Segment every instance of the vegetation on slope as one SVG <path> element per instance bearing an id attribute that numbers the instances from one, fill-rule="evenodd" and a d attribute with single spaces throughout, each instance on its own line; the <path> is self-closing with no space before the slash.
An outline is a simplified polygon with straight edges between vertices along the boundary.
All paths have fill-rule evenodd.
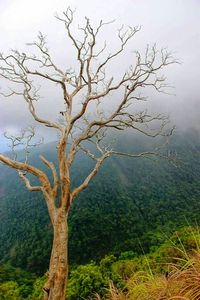
<path id="1" fill-rule="evenodd" d="M 200 296 L 199 282 L 200 274 L 200 233 L 199 228 L 186 227 L 173 233 L 156 251 L 145 255 L 137 256 L 131 251 L 125 252 L 118 257 L 111 255 L 105 256 L 99 263 L 91 262 L 85 265 L 80 265 L 76 267 L 71 267 L 68 291 L 68 300 L 92 299 L 121 300 L 125 299 L 130 300 L 170 300 L 174 299 L 197 300 Z M 12 267 L 8 265 L 0 265 L 0 300 L 43 300 L 42 285 L 44 281 L 44 276 L 36 278 L 34 275 Z"/>
<path id="2" fill-rule="evenodd" d="M 152 251 L 164 241 L 166 234 L 187 224 L 188 220 L 190 224 L 199 224 L 200 194 L 200 141 L 198 133 L 192 131 L 175 137 L 168 146 L 168 151 L 176 153 L 180 163 L 177 167 L 163 160 L 136 159 L 120 158 L 111 159 L 104 167 L 88 188 L 74 204 L 70 216 L 70 242 L 69 246 L 70 264 L 82 264 L 93 260 L 98 261 L 108 254 L 113 254 L 118 257 L 121 252 L 131 250 L 138 255 Z M 52 235 L 51 228 L 44 203 L 39 194 L 32 194 L 28 192 L 18 178 L 14 171 L 6 168 L 1 168 L 0 173 L 1 179 L 0 198 L 0 260 L 40 275 L 44 274 L 48 267 Z M 128 135 L 120 145 L 128 151 L 134 149 L 140 151 L 155 146 L 149 142 L 136 136 L 132 141 Z M 90 165 L 86 158 L 80 157 L 72 171 L 75 185 L 88 170 Z M 44 146 L 42 150 L 50 160 L 55 160 L 55 153 L 50 149 L 54 148 Z M 32 154 L 31 159 L 37 162 L 39 151 L 35 150 Z"/>
<path id="3" fill-rule="evenodd" d="M 70 300 L 89 299 L 132 300 L 185 299 L 193 300 L 200 299 L 198 284 L 200 273 L 200 254 L 199 243 L 200 237 L 198 229 L 200 222 L 199 214 L 200 206 L 200 143 L 199 134 L 193 130 L 183 135 L 176 136 L 168 146 L 168 151 L 176 153 L 180 163 L 175 167 L 164 160 L 133 160 L 116 158 L 109 161 L 88 188 L 75 203 L 71 211 L 70 218 L 70 276 L 68 294 Z M 52 235 L 44 203 L 38 194 L 29 194 L 16 176 L 15 172 L 6 168 L 0 168 L 0 233 L 0 300 L 37 300 L 42 299 L 42 287 L 48 266 Z M 73 166 L 73 177 L 75 186 L 91 165 L 81 156 L 77 164 Z M 152 147 L 147 141 L 136 138 L 132 141 L 128 136 L 120 146 L 139 151 Z M 51 161 L 55 159 L 55 153 L 44 145 L 42 149 Z M 32 153 L 31 159 L 37 162 L 38 150 Z M 193 229 L 183 227 L 189 224 L 193 225 Z M 168 238 L 172 231 L 175 232 Z"/>

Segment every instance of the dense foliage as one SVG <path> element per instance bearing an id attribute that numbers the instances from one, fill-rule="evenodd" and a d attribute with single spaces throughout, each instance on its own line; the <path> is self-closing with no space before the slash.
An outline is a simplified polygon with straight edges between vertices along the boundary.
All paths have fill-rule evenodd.
<path id="1" fill-rule="evenodd" d="M 177 153 L 178 165 L 176 166 L 167 161 L 158 159 L 154 160 L 144 159 L 117 158 L 110 159 L 93 181 L 85 192 L 83 192 L 72 208 L 70 216 L 70 240 L 69 251 L 71 264 L 87 263 L 92 259 L 97 261 L 107 254 L 117 255 L 122 252 L 131 250 L 138 255 L 148 252 L 161 244 L 165 238 L 165 234 L 188 223 L 193 224 L 199 224 L 200 194 L 200 141 L 198 133 L 192 130 L 184 134 L 175 136 L 169 143 L 167 151 L 173 154 Z M 28 192 L 18 178 L 15 172 L 5 167 L 0 168 L 0 233 L 0 260 L 41 275 L 47 270 L 50 252 L 52 235 L 51 228 L 44 201 L 39 193 L 32 193 Z M 123 143 L 119 142 L 119 147 L 129 152 L 133 150 L 139 151 L 155 147 L 150 141 L 137 136 L 133 139 L 128 136 L 123 138 Z M 75 186 L 89 169 L 90 163 L 85 157 L 79 156 L 77 162 L 73 167 L 72 172 Z M 33 151 L 31 158 L 34 163 L 39 164 L 38 155 L 42 150 L 50 160 L 56 160 L 52 145 Z"/>
<path id="2" fill-rule="evenodd" d="M 199 135 L 196 131 L 192 130 L 172 138 L 165 151 L 177 156 L 176 166 L 165 160 L 156 158 L 152 160 L 146 159 L 113 158 L 105 165 L 86 191 L 82 193 L 75 203 L 71 211 L 69 228 L 70 234 L 70 278 L 68 292 L 70 300 L 87 298 L 93 296 L 96 292 L 103 300 L 109 293 L 125 293 L 131 288 L 127 286 L 127 278 L 133 278 L 133 273 L 144 271 L 151 275 L 155 272 L 159 274 L 165 274 L 169 271 L 166 263 L 173 262 L 178 263 L 172 257 L 180 258 L 180 262 L 192 247 L 199 251 L 199 232 L 195 229 L 179 229 L 189 224 L 195 226 L 200 223 L 199 213 L 200 209 L 200 142 Z M 0 262 L 0 299 L 5 300 L 42 299 L 42 287 L 47 269 L 51 248 L 52 232 L 45 204 L 40 194 L 28 192 L 18 178 L 15 171 L 0 166 Z M 132 139 L 128 136 L 119 142 L 118 147 L 128 152 L 135 151 L 141 151 L 155 147 L 153 143 L 139 137 Z M 84 157 L 80 155 L 72 170 L 74 185 L 78 184 L 90 168 L 90 162 Z M 34 163 L 39 164 L 38 155 L 41 151 L 51 160 L 55 161 L 54 145 L 49 145 L 33 151 L 30 158 Z M 144 286 L 142 282 L 138 289 Z M 168 238 L 174 230 L 175 233 Z"/>

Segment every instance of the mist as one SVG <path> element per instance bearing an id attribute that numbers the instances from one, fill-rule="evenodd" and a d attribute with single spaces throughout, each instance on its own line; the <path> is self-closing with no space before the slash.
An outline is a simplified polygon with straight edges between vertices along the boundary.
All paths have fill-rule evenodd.
<path id="1" fill-rule="evenodd" d="M 12 49 L 19 49 L 26 52 L 32 50 L 25 43 L 34 41 L 39 31 L 46 35 L 50 51 L 58 66 L 66 67 L 75 65 L 73 49 L 67 39 L 63 24 L 54 17 L 55 13 L 61 14 L 69 5 L 72 9 L 76 8 L 74 32 L 76 32 L 76 26 L 84 24 L 84 16 L 89 17 L 94 26 L 102 19 L 106 21 L 116 20 L 104 30 L 100 37 L 99 44 L 103 44 L 105 39 L 110 50 L 117 48 L 117 30 L 122 24 L 133 26 L 141 25 L 141 29 L 131 41 L 121 57 L 111 65 L 110 74 L 117 78 L 134 60 L 134 51 L 144 52 L 147 44 L 152 45 L 156 43 L 158 49 L 167 48 L 181 63 L 167 67 L 164 73 L 171 88 L 166 90 L 167 94 L 156 93 L 151 90 L 144 90 L 144 96 L 148 96 L 148 100 L 145 104 L 149 109 L 170 115 L 171 123 L 180 131 L 192 128 L 200 129 L 200 101 L 199 97 L 200 91 L 199 79 L 200 75 L 199 60 L 200 38 L 200 21 L 199 16 L 200 2 L 196 0 L 190 1 L 185 0 L 179 1 L 140 0 L 110 1 L 86 0 L 82 2 L 77 0 L 65 1 L 48 0 L 38 1 L 12 0 L 0 3 L 0 25 L 1 37 L 0 52 L 7 54 Z M 2 136 L 5 131 L 14 133 L 29 125 L 35 125 L 28 112 L 25 101 L 19 97 L 5 98 L 0 95 L 0 151 L 7 150 L 6 141 Z M 42 117 L 46 116 L 54 119 L 58 118 L 63 102 L 59 89 L 55 86 L 48 86 L 41 82 L 42 88 L 42 96 L 38 108 Z M 38 136 L 45 136 L 47 142 L 56 138 L 55 134 L 44 128 L 38 127 Z M 7 89 L 10 83 L 0 80 L 0 92 Z M 114 98 L 109 105 L 113 105 Z"/>

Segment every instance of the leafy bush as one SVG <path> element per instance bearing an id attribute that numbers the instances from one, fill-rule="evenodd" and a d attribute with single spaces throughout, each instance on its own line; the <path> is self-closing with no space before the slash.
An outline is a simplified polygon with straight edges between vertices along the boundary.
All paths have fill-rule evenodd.
<path id="1" fill-rule="evenodd" d="M 96 292 L 98 292 L 102 297 L 105 293 L 105 289 L 108 283 L 106 279 L 103 276 L 98 265 L 91 263 L 83 266 L 80 266 L 76 269 L 71 272 L 71 274 L 68 287 L 68 296 L 69 300 L 73 300 L 84 299 L 90 297 Z"/>
<path id="2" fill-rule="evenodd" d="M 0 286 L 0 299 L 3 300 L 19 300 L 20 290 L 18 284 L 14 281 L 6 281 L 8 282 L 1 283 Z"/>

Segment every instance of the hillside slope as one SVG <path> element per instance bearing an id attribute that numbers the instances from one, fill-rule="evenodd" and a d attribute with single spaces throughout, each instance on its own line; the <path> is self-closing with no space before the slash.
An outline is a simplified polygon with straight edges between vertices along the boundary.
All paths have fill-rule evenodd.
<path id="1" fill-rule="evenodd" d="M 168 232 L 188 223 L 200 223 L 199 213 L 200 209 L 200 141 L 198 133 L 191 130 L 186 133 L 174 136 L 167 150 L 178 154 L 179 163 L 177 167 L 164 160 L 159 160 L 120 158 L 115 157 L 110 159 L 91 183 L 87 190 L 83 192 L 74 204 L 70 214 L 70 239 L 69 250 L 71 263 L 85 263 L 92 259 L 96 260 L 109 253 L 117 254 L 127 250 L 131 250 L 137 253 L 147 252 L 154 247 L 160 245 Z M 24 187 L 13 170 L 0 166 L 0 258 L 2 262 L 9 261 L 15 266 L 21 267 L 40 274 L 47 271 L 52 235 L 44 201 L 39 193 L 29 193 Z M 153 147 L 153 143 L 137 136 L 134 140 L 127 136 L 118 142 L 120 147 L 128 152 L 132 150 L 142 151 Z M 76 186 L 90 168 L 90 164 L 85 157 L 79 156 L 71 171 Z M 30 158 L 32 162 L 39 164 L 38 155 L 41 150 L 49 160 L 56 160 L 52 144 L 33 151 Z"/>

